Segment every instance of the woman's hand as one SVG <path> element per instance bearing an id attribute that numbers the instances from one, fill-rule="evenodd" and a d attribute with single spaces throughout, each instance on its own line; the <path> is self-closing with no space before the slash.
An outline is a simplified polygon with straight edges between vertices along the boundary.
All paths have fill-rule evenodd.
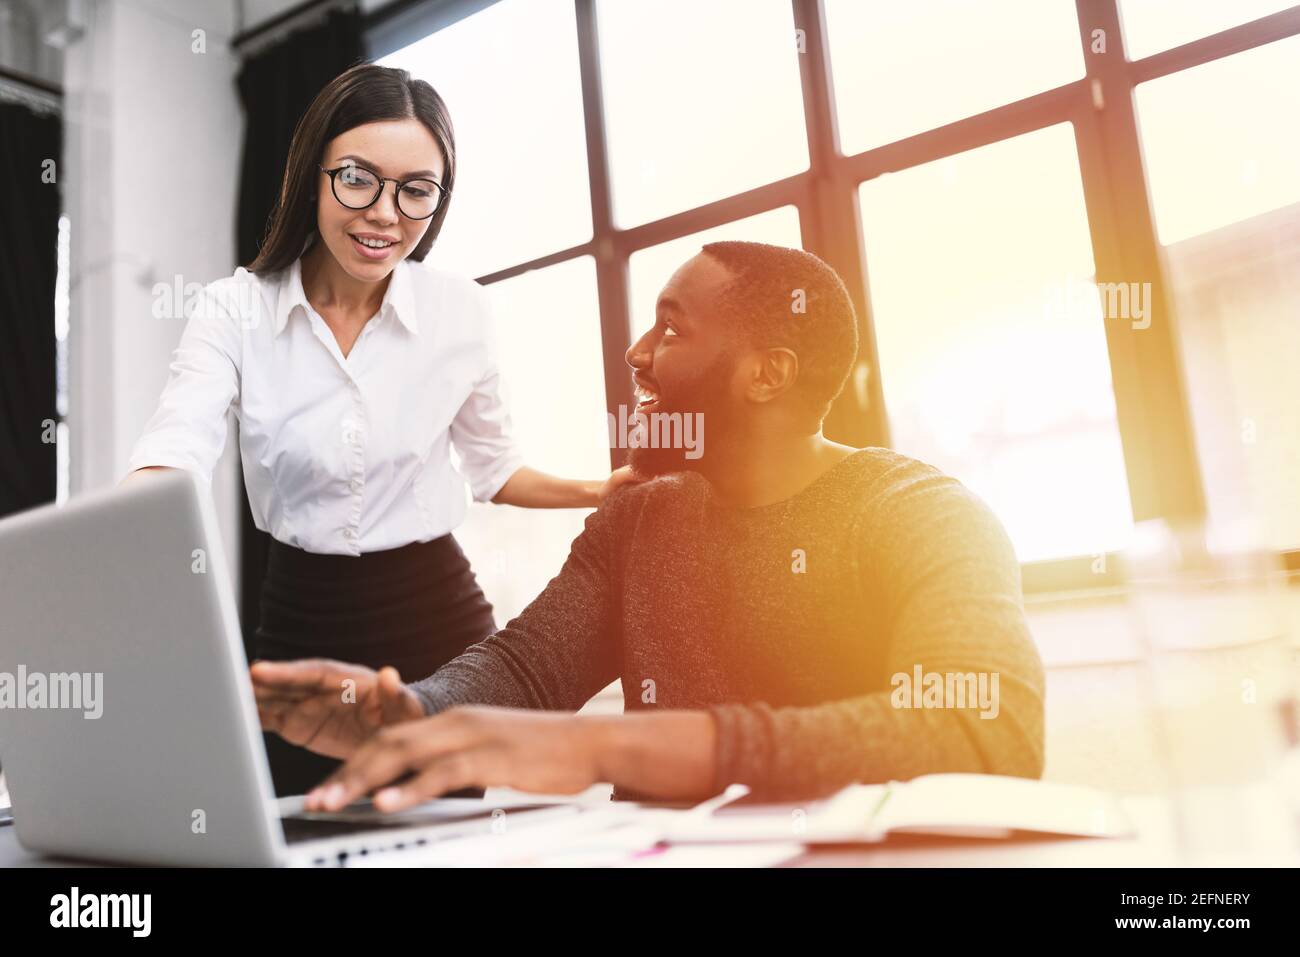
<path id="1" fill-rule="evenodd" d="M 617 469 L 605 480 L 578 480 L 561 478 L 524 466 L 514 473 L 491 500 L 495 503 L 532 508 L 577 508 L 598 507 L 616 489 L 624 484 L 642 480 L 640 476 L 635 476 L 628 467 Z"/>
<path id="2" fill-rule="evenodd" d="M 250 668 L 262 728 L 276 733 L 290 743 L 329 757 L 347 758 L 379 729 L 425 717 L 423 708 L 415 694 L 403 684 L 396 669 L 387 667 L 378 672 L 362 666 L 321 659 L 284 662 L 257 661 Z"/>
<path id="3" fill-rule="evenodd" d="M 601 505 L 614 491 L 626 484 L 633 484 L 643 481 L 643 477 L 633 472 L 630 466 L 624 466 L 613 471 L 609 477 L 601 485 L 598 491 L 598 501 Z"/>

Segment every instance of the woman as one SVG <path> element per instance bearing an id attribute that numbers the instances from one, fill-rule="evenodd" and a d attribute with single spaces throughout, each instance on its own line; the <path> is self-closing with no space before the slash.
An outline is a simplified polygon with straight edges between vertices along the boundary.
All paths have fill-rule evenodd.
<path id="1" fill-rule="evenodd" d="M 320 92 L 295 129 L 280 194 L 261 252 L 247 268 L 205 287 L 182 335 L 158 409 L 131 453 L 131 471 L 181 467 L 209 478 L 225 440 L 227 410 L 236 408 L 245 483 L 256 526 L 272 535 L 255 648 L 258 659 L 323 657 L 396 668 L 407 682 L 424 677 L 496 629 L 491 609 L 451 532 L 464 517 L 466 480 L 475 499 L 526 507 L 593 507 L 631 475 L 621 469 L 602 482 L 560 479 L 526 467 L 512 442 L 491 343 L 485 292 L 472 281 L 421 264 L 442 227 L 455 177 L 455 144 L 446 106 L 430 86 L 401 70 L 366 64 L 349 69 Z M 277 795 L 301 793 L 319 782 L 336 764 L 268 734 L 267 744 Z M 449 455 L 454 445 L 461 463 L 456 471 Z"/>

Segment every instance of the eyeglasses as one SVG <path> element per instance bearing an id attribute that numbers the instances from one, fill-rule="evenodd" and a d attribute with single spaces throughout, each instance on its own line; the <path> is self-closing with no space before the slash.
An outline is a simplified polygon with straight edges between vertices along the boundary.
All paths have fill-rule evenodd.
<path id="1" fill-rule="evenodd" d="M 364 167 L 349 164 L 332 169 L 317 167 L 331 179 L 332 191 L 337 201 L 346 208 L 357 210 L 368 208 L 380 199 L 386 182 L 397 183 L 395 191 L 397 207 L 402 214 L 411 220 L 424 220 L 434 215 L 445 201 L 447 191 L 434 180 L 419 178 L 402 181 L 384 177 Z"/>

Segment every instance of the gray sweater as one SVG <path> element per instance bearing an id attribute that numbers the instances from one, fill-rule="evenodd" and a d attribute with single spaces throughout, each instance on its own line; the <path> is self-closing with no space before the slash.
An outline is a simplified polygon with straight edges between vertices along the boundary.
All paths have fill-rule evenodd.
<path id="1" fill-rule="evenodd" d="M 800 799 L 821 796 L 852 782 L 876 782 L 936 772 L 976 772 L 1038 777 L 1043 768 L 1044 684 L 1042 665 L 1023 615 L 1018 562 L 1004 530 L 987 506 L 959 482 L 920 462 L 885 449 L 867 448 L 844 459 L 791 499 L 758 508 L 731 509 L 714 502 L 710 484 L 695 473 L 677 473 L 618 491 L 587 520 L 559 574 L 519 616 L 431 676 L 412 685 L 430 715 L 459 703 L 574 711 L 610 682 L 621 677 L 625 710 L 708 709 L 718 726 L 714 792 L 739 781 L 766 798 Z M 997 711 L 949 696 L 927 700 L 893 676 L 915 677 L 985 673 L 988 691 L 996 673 Z"/>

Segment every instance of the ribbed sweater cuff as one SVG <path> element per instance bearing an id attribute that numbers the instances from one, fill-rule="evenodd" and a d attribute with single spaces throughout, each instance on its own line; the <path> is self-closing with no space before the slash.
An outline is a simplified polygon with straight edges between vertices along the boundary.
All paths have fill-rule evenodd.
<path id="1" fill-rule="evenodd" d="M 773 740 L 772 711 L 768 705 L 760 703 L 755 705 L 725 704 L 710 705 L 707 709 L 714 719 L 716 728 L 715 773 L 713 793 L 720 793 L 731 784 L 740 783 L 749 786 L 754 793 L 768 789 L 773 767 L 774 744 Z"/>
<path id="2" fill-rule="evenodd" d="M 419 700 L 427 717 L 448 709 L 454 704 L 432 675 L 417 682 L 409 683 L 405 686 L 414 693 Z"/>

